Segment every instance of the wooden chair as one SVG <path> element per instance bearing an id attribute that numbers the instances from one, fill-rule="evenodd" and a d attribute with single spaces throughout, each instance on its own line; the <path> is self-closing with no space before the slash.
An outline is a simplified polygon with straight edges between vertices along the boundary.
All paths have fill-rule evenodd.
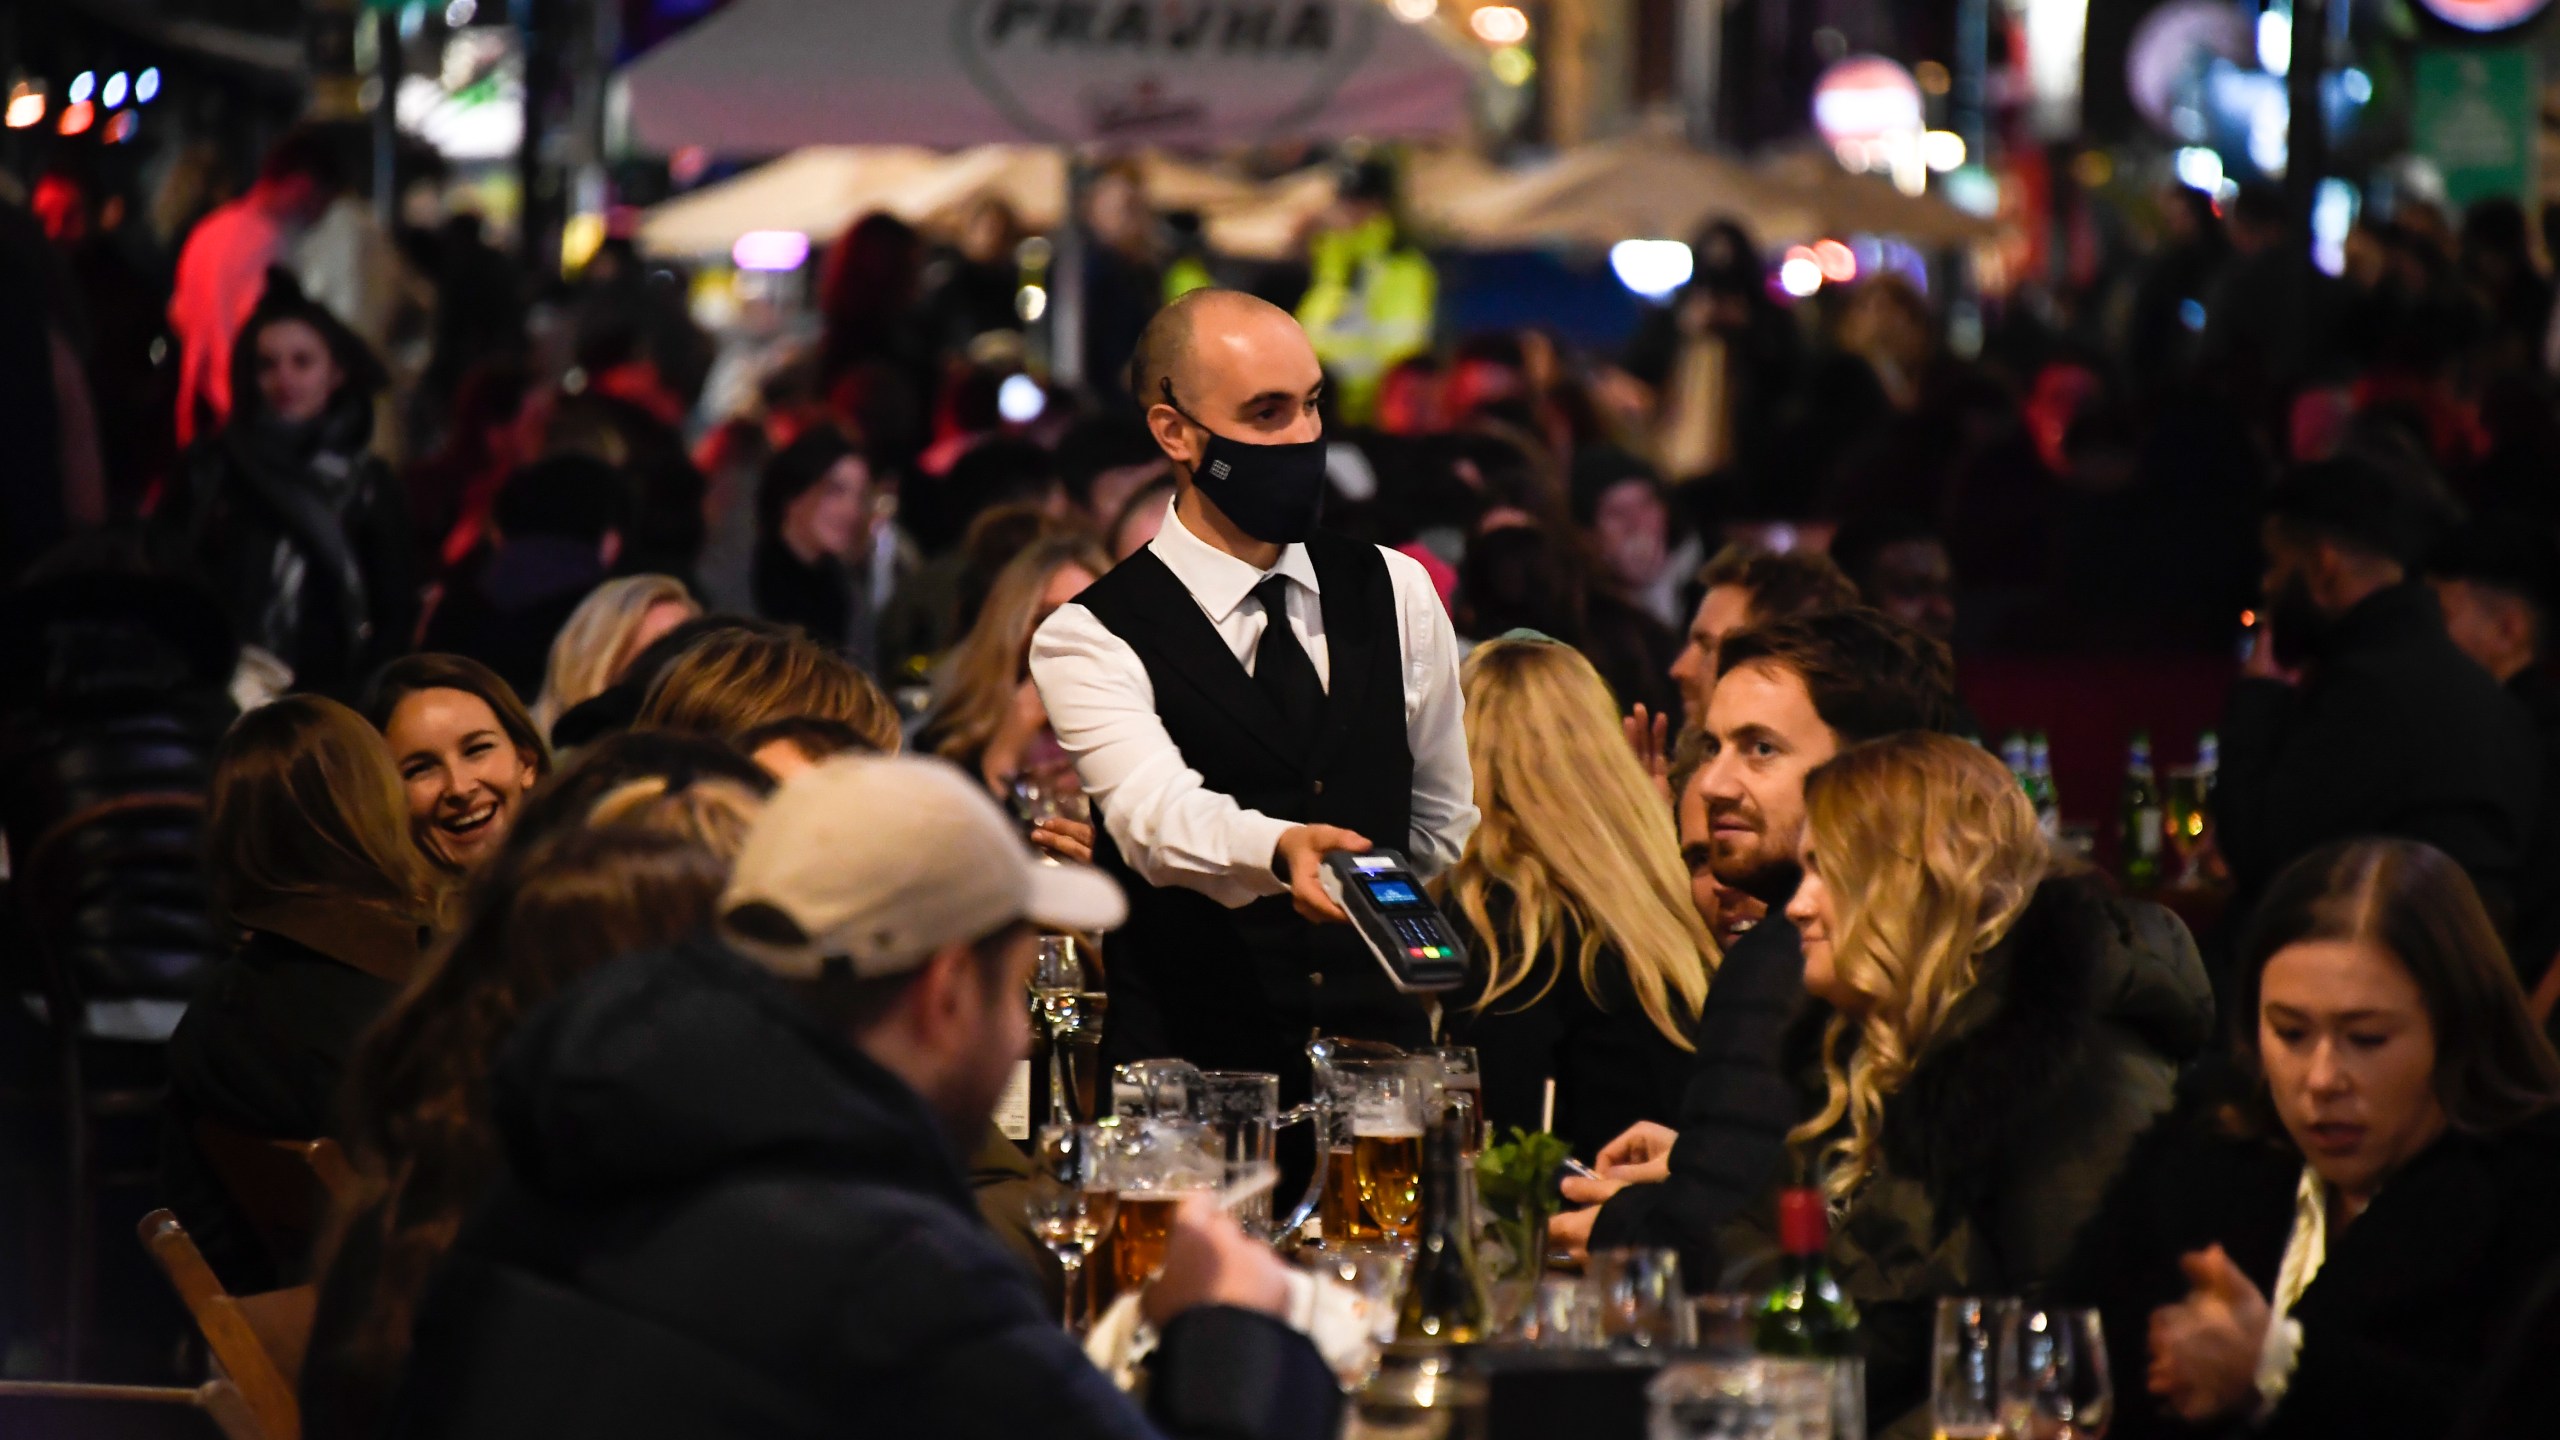
<path id="1" fill-rule="evenodd" d="M 356 1180 L 342 1150 L 332 1139 L 286 1140 L 254 1135 L 214 1120 L 198 1120 L 194 1130 L 196 1144 L 231 1199 L 260 1235 L 287 1276 L 298 1275 L 310 1259 L 312 1248 L 326 1223 L 333 1203 L 351 1196 Z"/>
<path id="2" fill-rule="evenodd" d="M 238 1394 L 264 1440 L 299 1440 L 298 1402 L 292 1379 L 308 1340 L 313 1294 L 311 1287 L 298 1287 L 302 1298 L 280 1299 L 294 1291 L 274 1292 L 274 1296 L 236 1297 L 229 1294 L 175 1216 L 165 1209 L 146 1216 L 139 1229 L 142 1242 L 165 1273 L 200 1330 L 213 1357 Z M 268 1327 L 281 1331 L 273 1339 L 263 1333 L 249 1306 L 255 1300 Z M 300 1334 L 294 1336 L 289 1329 L 294 1315 L 300 1316 Z M 279 1349 L 290 1352 L 290 1366 L 279 1359 Z"/>
<path id="3" fill-rule="evenodd" d="M 230 1381 L 216 1380 L 195 1388 L 0 1380 L 0 1435 L 41 1440 L 277 1440 L 261 1428 Z"/>

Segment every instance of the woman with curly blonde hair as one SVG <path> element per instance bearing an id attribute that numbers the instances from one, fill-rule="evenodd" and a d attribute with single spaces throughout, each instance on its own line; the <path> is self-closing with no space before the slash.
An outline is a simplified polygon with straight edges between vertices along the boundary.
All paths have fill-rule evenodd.
<path id="1" fill-rule="evenodd" d="M 1588 1157 L 1638 1120 L 1672 1113 L 1692 1066 L 1690 1035 L 1720 952 L 1695 907 L 1670 812 L 1619 734 L 1617 705 L 1591 662 L 1570 646 L 1541 638 L 1503 638 L 1477 646 L 1462 667 L 1465 727 L 1482 820 L 1444 882 L 1445 906 L 1468 941 L 1473 975 L 1446 1016 L 1451 1038 L 1481 1051 L 1487 1118 L 1498 1129 L 1539 1124 L 1547 1080 L 1555 1081 L 1554 1131 Z"/>
<path id="2" fill-rule="evenodd" d="M 2179 1064 L 2210 1041 L 2213 1001 L 2202 963 L 2181 922 L 2157 906 L 2123 900 L 2051 856 L 2016 780 L 1981 747 L 1936 734 L 1904 733 L 1848 749 L 1808 776 L 1802 884 L 1785 912 L 1801 931 L 1806 993 L 1830 1008 L 1820 1047 L 1819 1108 L 1789 1137 L 1836 1214 L 1830 1257 L 1863 1316 L 1870 1345 L 1868 1400 L 1879 1429 L 1926 1399 L 1930 1313 L 1939 1296 L 2031 1292 L 2052 1275 L 2106 1191 L 2135 1137 L 2171 1104 Z"/>

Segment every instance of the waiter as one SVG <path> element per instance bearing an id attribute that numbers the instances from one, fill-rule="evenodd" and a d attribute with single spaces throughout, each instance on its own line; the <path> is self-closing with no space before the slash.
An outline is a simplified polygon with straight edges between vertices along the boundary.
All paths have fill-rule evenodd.
<path id="1" fill-rule="evenodd" d="M 1429 1025 L 1420 999 L 1398 993 L 1321 884 L 1324 854 L 1397 845 L 1425 878 L 1453 864 L 1478 820 L 1464 738 L 1455 636 L 1422 567 L 1408 557 L 1317 531 L 1327 483 L 1320 402 L 1324 376 L 1307 337 L 1287 312 L 1239 292 L 1205 288 L 1176 299 L 1149 322 L 1131 364 L 1132 386 L 1178 488 L 1156 539 L 1050 616 L 1033 638 L 1029 665 L 1049 718 L 1103 821 L 1096 858 L 1122 882 L 1132 908 L 1107 957 L 1106 1056 L 1114 1062 L 1173 1055 L 1209 1069 L 1272 1071 L 1294 1092 L 1305 1082 L 1304 1045 L 1314 1032 L 1424 1045 Z"/>

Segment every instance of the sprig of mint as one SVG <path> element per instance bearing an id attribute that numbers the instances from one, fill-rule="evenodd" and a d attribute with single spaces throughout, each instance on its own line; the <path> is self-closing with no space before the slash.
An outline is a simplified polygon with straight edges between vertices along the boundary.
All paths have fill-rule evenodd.
<path id="1" fill-rule="evenodd" d="M 1505 1219 L 1516 1221 L 1526 1212 L 1546 1213 L 1554 1209 L 1553 1187 L 1557 1170 L 1570 1152 L 1570 1146 L 1554 1134 L 1542 1131 L 1533 1133 L 1516 1126 L 1510 1129 L 1510 1140 L 1487 1144 L 1477 1160 L 1478 1195 L 1488 1209 Z"/>

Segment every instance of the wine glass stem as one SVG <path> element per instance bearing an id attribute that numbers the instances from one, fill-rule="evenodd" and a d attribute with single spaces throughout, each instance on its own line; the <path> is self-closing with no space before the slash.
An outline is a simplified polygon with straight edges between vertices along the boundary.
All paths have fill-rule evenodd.
<path id="1" fill-rule="evenodd" d="M 1077 1123 L 1089 1118 L 1073 1115 L 1068 1102 L 1063 1052 L 1063 1033 L 1053 1031 L 1049 1048 L 1049 1105 L 1052 1124 Z"/>
<path id="2" fill-rule="evenodd" d="M 1069 1334 L 1081 1340 L 1084 1328 L 1080 1323 L 1081 1280 L 1084 1257 L 1080 1251 L 1070 1249 L 1058 1252 L 1063 1274 L 1063 1305 L 1062 1324 Z"/>

